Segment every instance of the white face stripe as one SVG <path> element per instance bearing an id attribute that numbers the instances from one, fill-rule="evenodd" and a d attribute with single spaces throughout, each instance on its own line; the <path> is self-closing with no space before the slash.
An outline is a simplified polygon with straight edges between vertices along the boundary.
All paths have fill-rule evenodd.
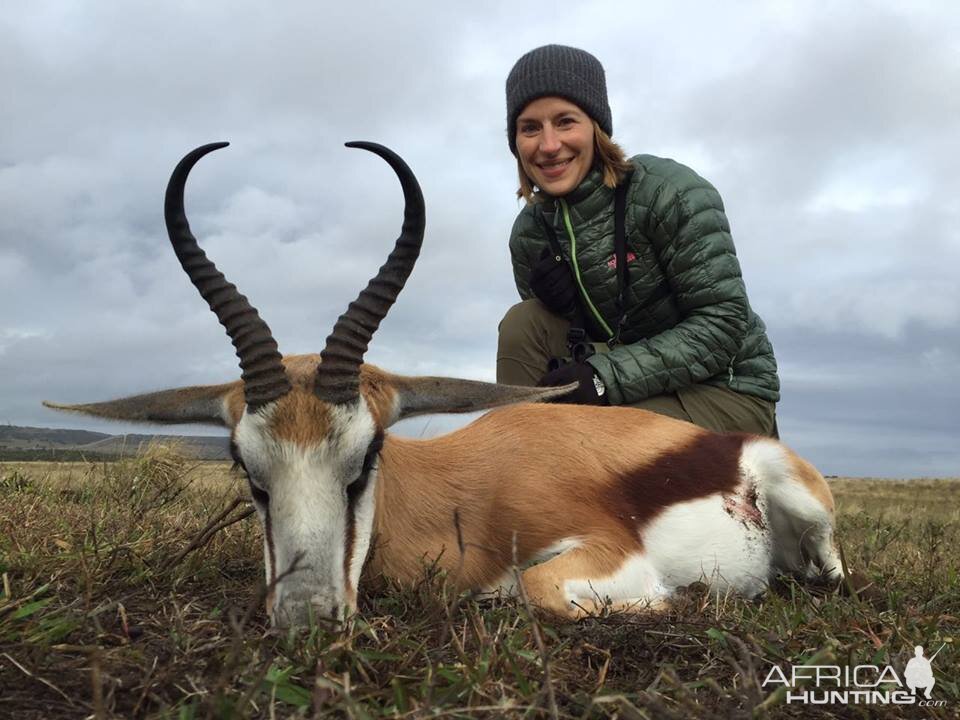
<path id="1" fill-rule="evenodd" d="M 292 443 L 278 443 L 279 454 L 270 483 L 270 513 L 278 576 L 285 576 L 278 582 L 277 604 L 282 613 L 292 605 L 314 604 L 316 615 L 327 616 L 341 604 L 344 592 L 342 571 L 347 520 L 347 511 L 342 482 L 330 472 L 329 462 L 322 462 L 323 448 L 306 451 Z M 290 574 L 295 562 L 297 570 Z"/>
<path id="2" fill-rule="evenodd" d="M 234 440 L 253 482 L 269 494 L 269 508 L 261 517 L 265 532 L 265 562 L 268 584 L 279 578 L 275 585 L 274 619 L 281 624 L 306 624 L 311 610 L 319 617 L 348 612 L 355 607 L 355 591 L 370 544 L 375 508 L 375 477 L 371 477 L 365 490 L 348 506 L 347 487 L 361 476 L 363 460 L 378 429 L 362 398 L 359 403 L 343 406 L 330 406 L 330 430 L 317 444 L 307 447 L 292 441 L 278 440 L 270 434 L 270 418 L 276 407 L 269 405 L 254 414 L 245 413 L 235 429 Z M 295 562 L 297 571 L 289 573 Z"/>

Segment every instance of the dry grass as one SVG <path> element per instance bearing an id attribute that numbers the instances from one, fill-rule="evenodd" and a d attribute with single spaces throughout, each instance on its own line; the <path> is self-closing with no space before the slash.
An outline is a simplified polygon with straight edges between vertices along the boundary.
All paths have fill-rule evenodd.
<path id="1" fill-rule="evenodd" d="M 834 480 L 842 545 L 850 565 L 864 570 L 876 584 L 873 601 L 813 594 L 793 585 L 755 602 L 690 591 L 667 616 L 612 616 L 565 624 L 531 617 L 523 603 L 448 596 L 442 578 L 428 572 L 417 588 L 385 588 L 364 598 L 360 613 L 346 631 L 270 632 L 261 608 L 261 543 L 258 523 L 251 517 L 209 535 L 207 544 L 177 559 L 243 491 L 225 464 L 187 462 L 170 450 L 153 449 L 145 457 L 106 464 L 0 463 L 0 717 L 32 718 L 245 717 L 522 717 L 609 718 L 848 717 L 853 711 L 842 706 L 786 706 L 759 684 L 770 667 L 834 656 L 840 664 L 869 662 L 902 666 L 916 643 L 931 648 L 960 631 L 960 585 L 957 559 L 960 482 Z M 948 705 L 926 711 L 928 716 L 954 717 L 960 709 L 960 665 L 956 645 L 948 645 L 937 659 L 935 697 Z M 898 708 L 888 716 L 922 715 L 918 708 Z M 218 524 L 227 524 L 245 510 L 242 502 Z"/>

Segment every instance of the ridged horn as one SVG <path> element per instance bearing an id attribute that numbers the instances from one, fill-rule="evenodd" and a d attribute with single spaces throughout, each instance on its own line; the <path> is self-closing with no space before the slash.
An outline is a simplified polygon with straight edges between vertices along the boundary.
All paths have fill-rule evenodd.
<path id="1" fill-rule="evenodd" d="M 228 146 L 228 142 L 218 142 L 199 147 L 186 155 L 175 168 L 168 184 L 165 200 L 165 219 L 171 244 L 184 270 L 228 333 L 240 362 L 246 403 L 251 412 L 285 395 L 292 388 L 283 367 L 277 345 L 268 326 L 260 317 L 257 311 L 233 284 L 229 283 L 199 246 L 189 227 L 184 208 L 184 188 L 189 173 L 199 159 L 210 152 Z"/>
<path id="2" fill-rule="evenodd" d="M 346 147 L 365 149 L 381 157 L 393 168 L 401 184 L 405 201 L 404 217 L 401 232 L 386 262 L 357 298 L 339 318 L 326 341 L 317 375 L 316 394 L 325 401 L 340 404 L 351 402 L 359 396 L 359 369 L 370 340 L 402 289 L 418 257 L 423 239 L 425 223 L 424 201 L 420 187 L 412 171 L 398 155 L 384 146 L 368 142 L 349 142 Z"/>

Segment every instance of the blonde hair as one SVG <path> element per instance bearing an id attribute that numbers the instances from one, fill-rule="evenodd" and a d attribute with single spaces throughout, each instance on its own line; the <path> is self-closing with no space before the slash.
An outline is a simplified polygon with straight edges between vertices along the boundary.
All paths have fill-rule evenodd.
<path id="1" fill-rule="evenodd" d="M 591 120 L 594 130 L 594 167 L 601 169 L 603 176 L 603 184 L 612 189 L 618 185 L 626 174 L 632 167 L 623 150 L 599 125 L 596 120 Z M 519 181 L 519 187 L 516 194 L 518 198 L 524 198 L 529 205 L 543 199 L 541 192 L 525 172 L 522 163 L 518 157 L 517 162 Z"/>

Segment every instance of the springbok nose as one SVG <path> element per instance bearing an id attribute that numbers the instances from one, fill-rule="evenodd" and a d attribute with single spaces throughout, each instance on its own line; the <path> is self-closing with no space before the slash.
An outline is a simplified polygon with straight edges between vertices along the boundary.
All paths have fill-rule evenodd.
<path id="1" fill-rule="evenodd" d="M 326 595 L 307 592 L 295 592 L 284 594 L 275 605 L 272 619 L 275 627 L 310 626 L 311 620 L 316 624 L 338 623 L 341 619 L 339 614 L 340 604 Z"/>
<path id="2" fill-rule="evenodd" d="M 310 605 L 296 605 L 276 608 L 273 614 L 273 625 L 280 628 L 299 627 L 308 627 L 312 625 L 327 625 L 340 623 L 340 619 L 337 613 L 337 606 L 331 606 L 322 612 Z"/>

